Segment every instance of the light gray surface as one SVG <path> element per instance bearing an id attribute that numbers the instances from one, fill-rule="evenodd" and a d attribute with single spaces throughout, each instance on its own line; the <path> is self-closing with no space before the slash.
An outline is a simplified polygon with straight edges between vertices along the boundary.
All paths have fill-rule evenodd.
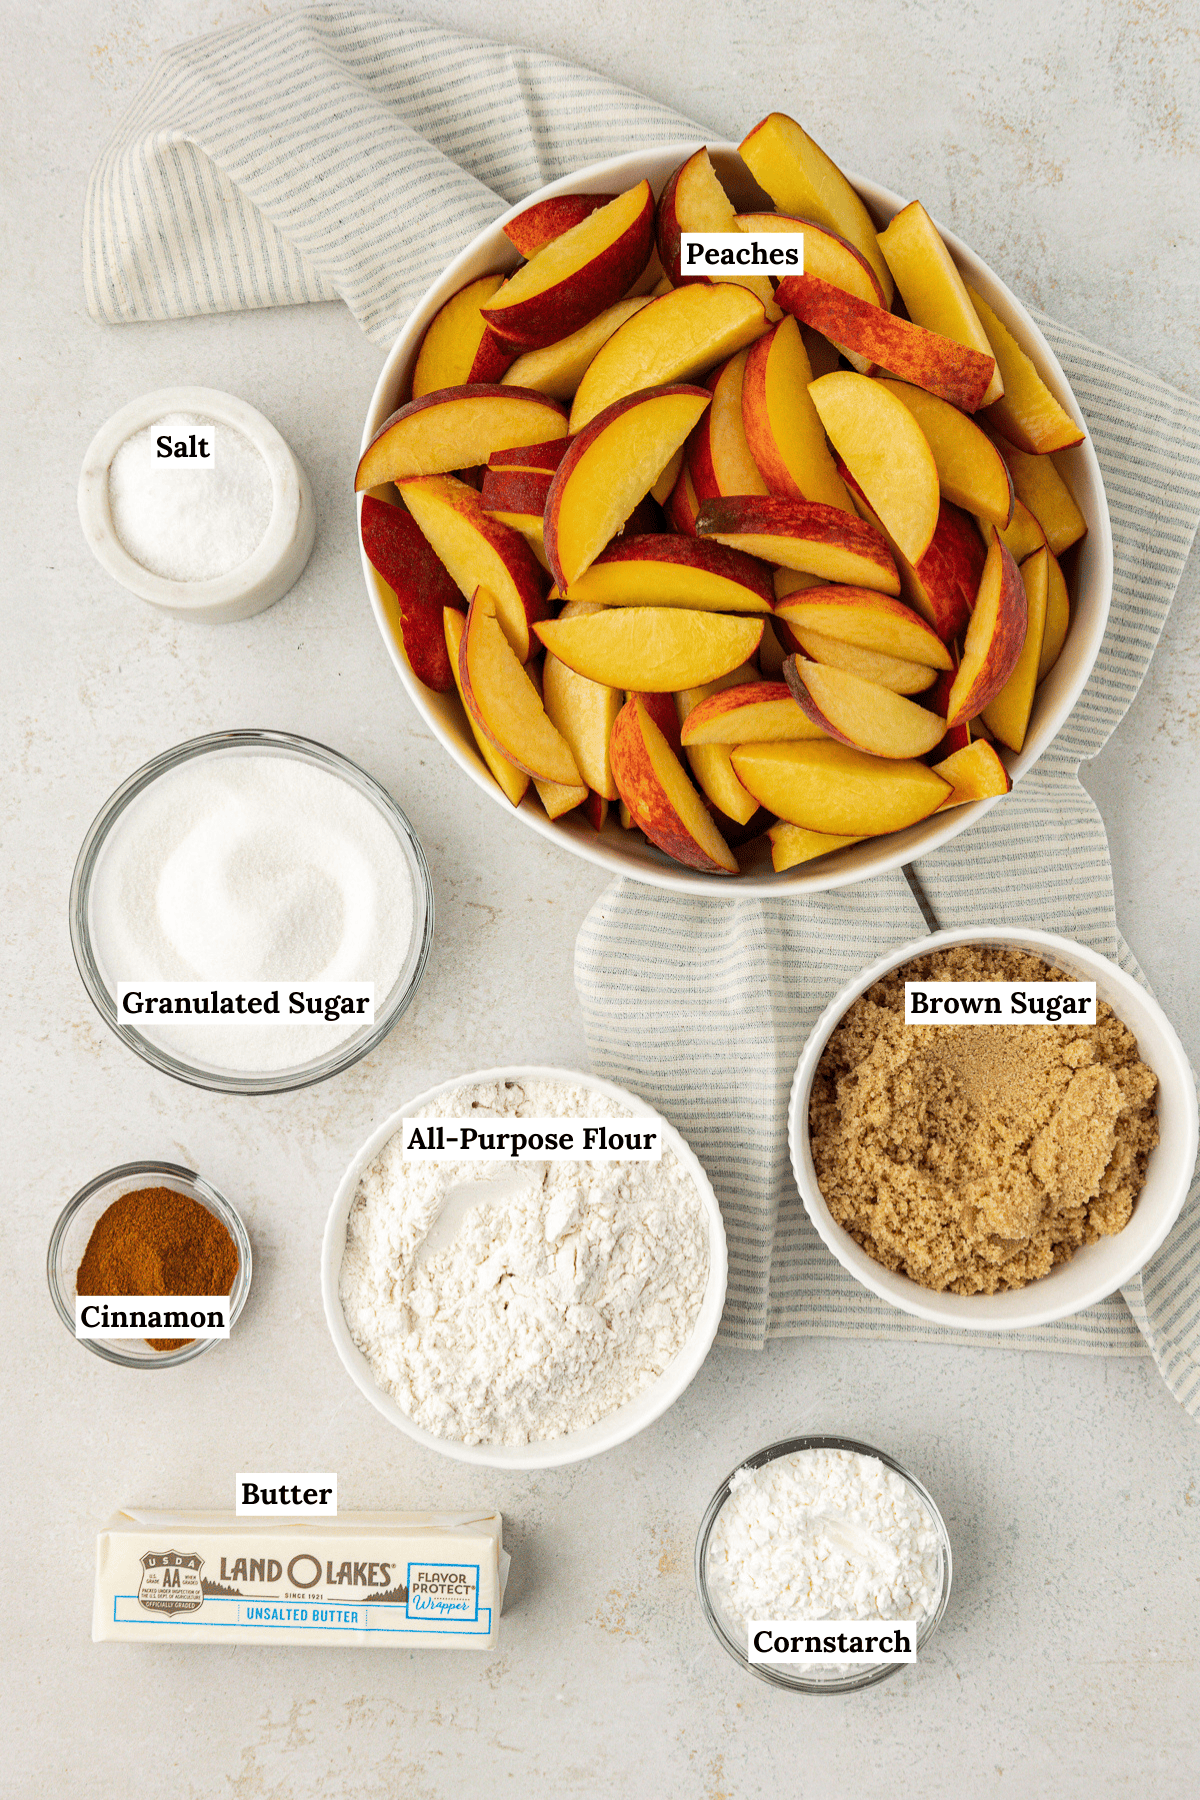
<path id="1" fill-rule="evenodd" d="M 182 36 L 263 16 L 255 0 L 72 0 L 68 8 L 5 2 L 4 170 L 17 225 L 5 231 L 3 800 L 4 1096 L 9 1341 L 0 1379 L 5 1418 L 4 1795 L 256 1800 L 490 1795 L 508 1783 L 538 1796 L 865 1796 L 901 1786 L 932 1796 L 1192 1796 L 1197 1786 L 1198 1434 L 1145 1359 L 1104 1361 L 905 1345 L 784 1343 L 759 1358 L 721 1351 L 658 1427 L 595 1464 L 518 1480 L 481 1478 L 402 1439 L 355 1393 L 336 1360 L 317 1303 L 318 1244 L 331 1192 L 356 1146 L 383 1114 L 434 1080 L 499 1061 L 585 1063 L 570 966 L 577 925 L 603 884 L 591 870 L 503 819 L 417 727 L 370 620 L 357 567 L 348 480 L 379 356 L 336 305 L 128 329 L 98 329 L 83 311 L 78 244 L 84 182 L 94 154 L 159 52 Z M 585 60 L 736 136 L 774 105 L 797 113 L 846 164 L 925 200 L 1028 299 L 1197 395 L 1200 142 L 1197 40 L 1180 5 L 903 2 L 836 8 L 594 3 L 499 12 L 479 0 L 426 1 L 419 16 Z M 70 959 L 65 900 L 79 839 L 112 787 L 150 754 L 201 730 L 270 725 L 322 738 L 360 761 L 395 792 L 423 839 L 437 886 L 438 936 L 420 1000 L 378 1055 L 336 1083 L 290 1098 L 221 1101 L 160 1078 L 113 1043 L 90 1010 Z M 499 1655 L 95 1648 L 88 1641 L 92 1534 L 120 1504 L 226 1506 L 243 1468 L 337 1468 L 345 1508 L 496 1502 L 505 1511 L 515 1570 Z M 940 1500 L 955 1549 L 956 1589 L 938 1640 L 922 1665 L 863 1695 L 821 1702 L 781 1695 L 741 1675 L 711 1640 L 692 1593 L 691 1541 L 710 1491 L 744 1452 L 801 1427 L 857 1434 L 909 1460 Z M 93 430 L 131 395 L 182 380 L 231 389 L 271 417 L 311 473 L 321 518 L 314 558 L 291 597 L 249 623 L 208 629 L 167 622 L 115 587 L 89 558 L 76 523 L 73 486 Z M 236 1201 L 255 1239 L 255 1291 L 233 1341 L 161 1377 L 111 1369 L 71 1342 L 51 1311 L 41 1266 L 52 1221 L 67 1195 L 104 1166 L 156 1154 L 192 1163 Z M 1200 1053 L 1193 928 L 1198 872 L 1197 557 L 1133 712 L 1087 777 L 1109 824 L 1121 925 L 1194 1058 Z"/>

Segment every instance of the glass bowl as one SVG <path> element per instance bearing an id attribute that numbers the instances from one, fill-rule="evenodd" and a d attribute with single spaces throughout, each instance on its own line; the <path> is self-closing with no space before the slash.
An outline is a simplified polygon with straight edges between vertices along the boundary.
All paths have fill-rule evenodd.
<path id="1" fill-rule="evenodd" d="M 59 1216 L 52 1233 L 47 1254 L 47 1278 L 54 1306 L 73 1339 L 75 1335 L 76 1274 L 95 1224 L 110 1205 L 124 1194 L 155 1185 L 170 1187 L 201 1204 L 224 1224 L 237 1246 L 238 1266 L 231 1293 L 230 1323 L 234 1325 L 248 1297 L 252 1275 L 252 1249 L 244 1224 L 230 1202 L 193 1170 L 163 1162 L 149 1161 L 125 1164 L 100 1174 L 76 1193 Z M 143 1369 L 172 1367 L 198 1357 L 222 1340 L 200 1337 L 172 1351 L 156 1351 L 142 1339 L 74 1339 L 98 1357 L 124 1367 Z"/>
<path id="2" fill-rule="evenodd" d="M 292 734 L 250 728 L 218 732 L 177 745 L 139 768 L 113 793 L 89 828 L 77 860 L 70 894 L 70 931 L 76 963 L 90 998 L 106 1024 L 132 1051 L 152 1066 L 190 1085 L 220 1092 L 257 1094 L 293 1091 L 339 1075 L 376 1049 L 411 1003 L 423 977 L 434 931 L 434 895 L 424 852 L 405 814 L 383 787 L 357 765 L 327 746 Z M 116 995 L 104 973 L 92 929 L 91 904 L 93 880 L 108 837 L 128 806 L 156 780 L 189 760 L 251 750 L 306 761 L 347 782 L 374 805 L 397 839 L 411 875 L 413 894 L 413 929 L 408 953 L 393 985 L 376 1010 L 375 1022 L 346 1038 L 318 1058 L 289 1067 L 258 1072 L 234 1071 L 177 1057 L 120 1019 Z"/>
<path id="3" fill-rule="evenodd" d="M 949 1539 L 941 1514 L 926 1488 L 910 1471 L 887 1453 L 861 1442 L 834 1436 L 809 1435 L 778 1441 L 742 1460 L 722 1483 L 708 1505 L 698 1533 L 695 1556 L 695 1574 L 700 1601 L 709 1624 L 724 1649 L 746 1671 L 772 1685 L 798 1692 L 819 1694 L 844 1693 L 874 1685 L 909 1665 L 903 1663 L 798 1665 L 794 1672 L 783 1665 L 750 1663 L 746 1652 L 744 1628 L 726 1613 L 710 1591 L 708 1583 L 708 1547 L 715 1523 L 730 1495 L 732 1478 L 741 1468 L 756 1469 L 804 1450 L 831 1449 L 873 1457 L 898 1474 L 918 1497 L 933 1522 L 940 1545 L 940 1589 L 936 1609 L 919 1624 L 916 1638 L 918 1655 L 927 1647 L 946 1609 L 952 1581 L 952 1559 Z"/>

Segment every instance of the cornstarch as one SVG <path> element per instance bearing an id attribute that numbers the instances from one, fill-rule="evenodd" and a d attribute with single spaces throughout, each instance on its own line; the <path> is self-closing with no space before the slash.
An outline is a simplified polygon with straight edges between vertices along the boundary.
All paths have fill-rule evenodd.
<path id="1" fill-rule="evenodd" d="M 781 1457 L 757 1468 L 742 1467 L 731 1478 L 731 1491 L 714 1524 L 708 1546 L 708 1579 L 711 1596 L 735 1624 L 743 1628 L 753 1620 L 892 1619 L 918 1622 L 935 1610 L 940 1594 L 939 1536 L 931 1516 L 907 1481 L 877 1458 L 833 1448 L 812 1448 Z"/>
<path id="2" fill-rule="evenodd" d="M 415 1423 L 437 1436 L 470 1444 L 516 1445 L 553 1439 L 592 1425 L 641 1393 L 660 1376 L 691 1336 L 703 1300 L 709 1268 L 707 1219 L 695 1183 L 668 1147 L 659 1162 L 524 1162 L 499 1178 L 489 1164 L 405 1162 L 398 1130 L 365 1172 L 350 1211 L 339 1293 L 348 1327 L 379 1385 Z M 590 1088 L 541 1080 L 468 1086 L 415 1117 L 628 1117 L 627 1110 Z M 478 1181 L 481 1195 L 447 1248 L 422 1259 L 420 1244 L 451 1187 Z"/>

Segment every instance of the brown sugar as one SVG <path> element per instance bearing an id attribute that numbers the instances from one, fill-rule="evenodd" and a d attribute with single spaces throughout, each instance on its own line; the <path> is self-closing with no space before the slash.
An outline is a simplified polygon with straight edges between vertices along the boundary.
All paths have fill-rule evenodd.
<path id="1" fill-rule="evenodd" d="M 81 1295 L 196 1296 L 230 1294 L 238 1267 L 238 1248 L 223 1222 L 192 1197 L 169 1188 L 157 1187 L 126 1193 L 111 1204 L 95 1223 L 77 1273 L 76 1292 Z M 146 1339 L 153 1349 L 169 1352 L 193 1340 L 188 1339 Z"/>
<path id="2" fill-rule="evenodd" d="M 1157 1137 L 1157 1077 L 1139 1060 L 1137 1040 L 1107 1004 L 1097 1000 L 1097 1024 L 905 1025 L 904 982 L 917 980 L 1038 982 L 1066 978 L 1034 955 L 1013 949 L 965 945 L 917 958 L 876 983 L 850 1007 L 833 1033 L 818 1064 L 810 1104 L 810 1140 L 818 1184 L 832 1215 L 875 1260 L 931 1289 L 969 1295 L 1021 1288 L 1070 1258 L 1080 1246 L 1121 1230 L 1130 1218 Z"/>

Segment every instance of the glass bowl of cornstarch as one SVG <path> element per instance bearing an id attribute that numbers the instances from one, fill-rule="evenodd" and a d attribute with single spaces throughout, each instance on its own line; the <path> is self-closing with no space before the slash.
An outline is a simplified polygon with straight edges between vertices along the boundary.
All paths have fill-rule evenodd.
<path id="1" fill-rule="evenodd" d="M 706 1510 L 697 1538 L 695 1570 L 701 1604 L 714 1634 L 731 1657 L 752 1674 L 773 1685 L 804 1693 L 845 1693 L 873 1685 L 920 1659 L 945 1612 L 952 1580 L 951 1546 L 939 1509 L 921 1482 L 890 1455 L 852 1439 L 807 1435 L 774 1443 L 747 1458 L 722 1482 Z"/>

